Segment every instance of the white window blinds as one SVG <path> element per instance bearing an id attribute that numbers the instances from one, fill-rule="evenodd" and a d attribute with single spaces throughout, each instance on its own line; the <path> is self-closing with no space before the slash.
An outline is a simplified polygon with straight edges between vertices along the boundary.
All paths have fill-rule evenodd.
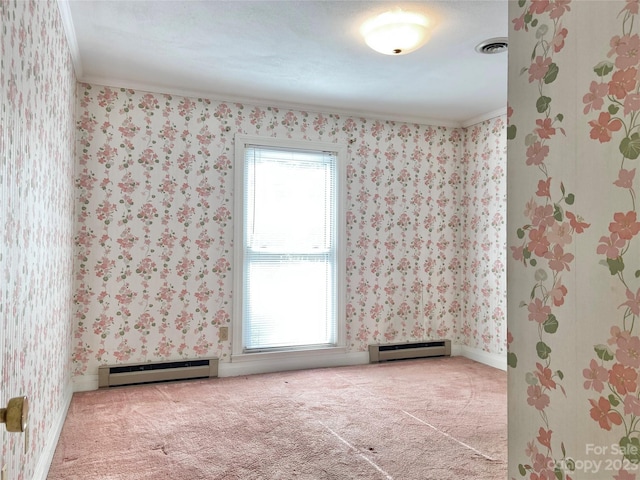
<path id="1" fill-rule="evenodd" d="M 245 145 L 244 163 L 243 224 L 242 340 L 244 352 L 335 345 L 337 341 L 338 308 L 337 303 L 337 224 L 338 208 L 337 185 L 337 156 L 330 152 L 289 149 L 255 145 Z"/>

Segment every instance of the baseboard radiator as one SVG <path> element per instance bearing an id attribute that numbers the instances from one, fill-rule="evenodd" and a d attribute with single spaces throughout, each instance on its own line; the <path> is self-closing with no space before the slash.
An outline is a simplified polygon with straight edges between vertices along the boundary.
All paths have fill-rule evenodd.
<path id="1" fill-rule="evenodd" d="M 384 361 L 406 359 L 411 359 L 438 356 L 451 356 L 451 344 L 450 340 L 437 340 L 435 341 L 413 342 L 405 343 L 383 344 L 369 345 L 369 351 L 370 363 L 376 363 Z"/>
<path id="2" fill-rule="evenodd" d="M 98 374 L 99 388 L 170 381 L 218 377 L 218 358 L 208 358 L 207 359 L 185 360 L 165 362 L 104 366 L 100 366 Z"/>

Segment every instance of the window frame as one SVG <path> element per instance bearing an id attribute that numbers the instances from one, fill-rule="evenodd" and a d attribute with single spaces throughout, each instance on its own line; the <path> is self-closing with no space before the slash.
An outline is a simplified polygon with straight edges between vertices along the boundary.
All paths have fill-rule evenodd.
<path id="1" fill-rule="evenodd" d="M 307 354 L 314 355 L 325 353 L 346 352 L 346 179 L 347 149 L 345 145 L 334 143 L 296 140 L 240 134 L 235 134 L 234 175 L 234 234 L 233 303 L 231 356 L 233 361 L 255 360 L 273 357 L 293 357 Z M 293 149 L 310 151 L 329 152 L 335 155 L 337 164 L 336 179 L 337 206 L 336 221 L 336 282 L 335 286 L 337 309 L 336 330 L 336 344 L 329 346 L 305 346 L 253 351 L 244 351 L 243 339 L 244 315 L 244 297 L 245 211 L 245 151 L 247 145 L 276 149 L 289 150 Z"/>

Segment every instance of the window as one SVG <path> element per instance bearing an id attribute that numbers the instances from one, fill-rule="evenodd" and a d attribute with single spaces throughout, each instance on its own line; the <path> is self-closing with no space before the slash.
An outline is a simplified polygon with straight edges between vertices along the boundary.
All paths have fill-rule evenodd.
<path id="1" fill-rule="evenodd" d="M 235 230 L 235 298 L 233 355 L 259 352 L 329 348 L 343 345 L 344 306 L 343 239 L 341 195 L 344 149 L 332 144 L 287 141 L 238 135 L 236 139 Z"/>

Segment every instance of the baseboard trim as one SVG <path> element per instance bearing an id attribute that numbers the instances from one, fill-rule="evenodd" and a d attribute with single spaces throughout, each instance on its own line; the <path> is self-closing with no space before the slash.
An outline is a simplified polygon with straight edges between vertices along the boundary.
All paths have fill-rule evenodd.
<path id="1" fill-rule="evenodd" d="M 218 373 L 219 377 L 224 377 L 257 374 L 306 369 L 359 365 L 369 363 L 369 352 L 362 352 L 346 353 L 330 355 L 318 355 L 298 356 L 286 358 L 258 359 L 254 361 L 243 360 L 242 362 L 230 362 L 220 363 Z"/>
<path id="2" fill-rule="evenodd" d="M 463 345 L 455 344 L 452 347 L 451 356 L 463 356 L 470 359 L 489 366 L 506 371 L 507 369 L 507 360 L 506 355 L 502 355 L 491 353 L 475 348 Z"/>
<path id="3" fill-rule="evenodd" d="M 365 352 L 330 354 L 322 354 L 297 355 L 290 357 L 272 358 L 256 357 L 255 362 L 245 358 L 239 362 L 220 362 L 218 366 L 218 377 L 224 377 L 237 376 L 295 370 L 369 364 L 369 352 Z M 74 377 L 72 381 L 74 393 L 79 392 L 98 390 L 98 375 L 86 375 Z"/>
<path id="4" fill-rule="evenodd" d="M 72 398 L 73 392 L 71 386 L 69 386 L 64 397 L 62 406 L 56 417 L 53 424 L 49 430 L 44 447 L 41 453 L 33 475 L 32 480 L 46 480 L 55 452 L 58 442 L 67 414 Z"/>
<path id="5" fill-rule="evenodd" d="M 218 368 L 218 377 L 226 377 L 306 369 L 358 365 L 369 364 L 369 355 L 368 351 L 327 355 L 323 354 L 296 356 L 289 358 L 261 358 L 254 361 L 244 359 L 240 362 L 220 362 Z M 462 356 L 498 369 L 507 371 L 507 363 L 506 356 L 490 353 L 471 347 L 455 344 L 451 344 L 451 356 Z M 73 392 L 80 392 L 98 390 L 98 374 L 74 377 L 72 381 Z"/>
<path id="6" fill-rule="evenodd" d="M 98 374 L 91 375 L 91 374 L 81 376 L 73 377 L 72 381 L 73 391 L 75 393 L 80 392 L 97 390 L 99 385 L 99 379 Z"/>

